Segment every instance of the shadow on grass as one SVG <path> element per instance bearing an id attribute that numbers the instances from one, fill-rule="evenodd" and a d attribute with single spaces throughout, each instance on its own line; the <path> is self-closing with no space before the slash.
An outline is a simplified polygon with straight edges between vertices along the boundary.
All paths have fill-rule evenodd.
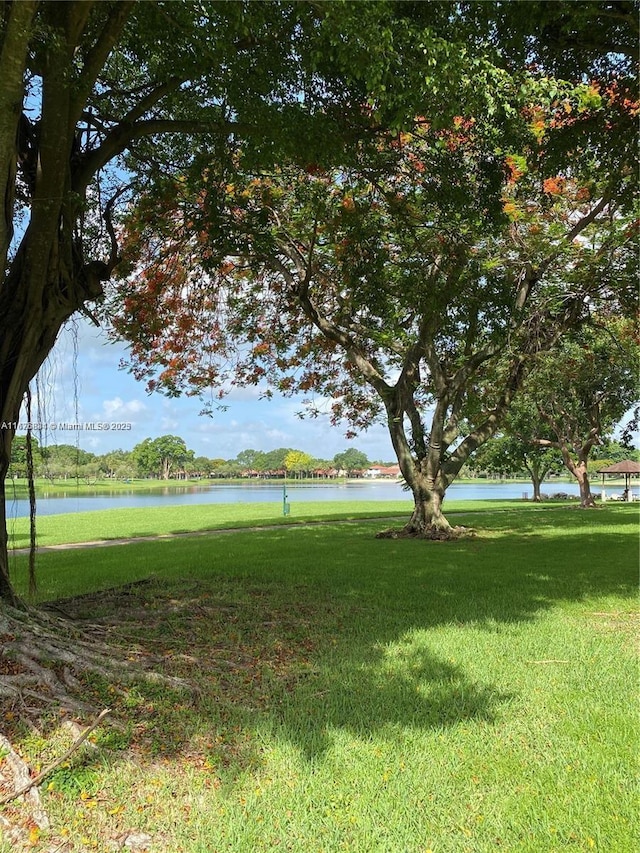
<path id="1" fill-rule="evenodd" d="M 25 533 L 23 534 L 10 532 L 9 537 L 9 548 L 19 548 L 28 547 L 30 542 L 30 533 Z"/>
<path id="2" fill-rule="evenodd" d="M 45 555 L 43 569 L 77 575 L 90 557 L 92 573 L 111 579 L 111 585 L 155 573 L 154 582 L 58 602 L 76 620 L 97 625 L 132 658 L 156 659 L 164 673 L 192 681 L 198 688 L 192 695 L 145 682 L 113 687 L 99 678 L 86 681 L 87 693 L 98 703 L 113 705 L 119 729 L 104 740 L 105 746 L 126 747 L 144 763 L 163 758 L 198 762 L 226 785 L 260 763 L 264 734 L 294 745 L 310 761 L 324 757 L 339 731 L 358 738 L 399 737 L 408 729 L 435 730 L 473 719 L 493 724 L 513 695 L 495 679 L 476 677 L 435 649 L 429 630 L 455 626 L 458 642 L 465 643 L 465 629 L 528 623 L 556 604 L 610 596 L 635 598 L 635 536 L 605 535 L 611 523 L 631 532 L 635 514 L 554 510 L 514 529 L 523 516 L 508 513 L 486 516 L 486 538 L 448 543 L 372 539 L 377 523 L 271 530 L 74 553 Z M 421 632 L 421 644 L 401 644 L 414 632 Z"/>
<path id="3" fill-rule="evenodd" d="M 477 682 L 469 678 L 464 669 L 427 650 L 414 650 L 411 671 L 396 671 L 382 659 L 364 664 L 362 658 L 369 657 L 368 650 L 351 645 L 340 650 L 340 665 L 324 667 L 322 673 L 310 683 L 297 687 L 294 693 L 282 698 L 277 714 L 277 735 L 292 743 L 310 760 L 321 758 L 331 747 L 337 732 L 348 733 L 349 737 L 368 740 L 378 735 L 395 740 L 409 729 L 440 730 L 471 720 L 493 723 L 500 714 L 500 705 L 513 697 L 493 684 Z"/>
<path id="4" fill-rule="evenodd" d="M 261 744 L 266 732 L 295 746 L 308 761 L 320 760 L 331 747 L 337 730 L 365 740 L 379 733 L 395 739 L 408 729 L 443 729 L 471 719 L 493 723 L 501 704 L 512 697 L 493 684 L 475 681 L 458 665 L 427 649 L 407 648 L 398 661 L 389 659 L 383 645 L 398 638 L 398 629 L 409 628 L 415 620 L 380 620 L 379 608 L 363 607 L 349 595 L 344 600 L 303 585 L 256 584 L 245 578 L 218 578 L 214 584 L 199 582 L 168 586 L 157 581 L 55 603 L 78 622 L 111 631 L 125 647 L 129 659 L 161 656 L 163 672 L 198 685 L 195 694 L 144 681 L 114 686 L 102 677 L 85 677 L 85 696 L 97 704 L 115 705 L 116 728 L 101 736 L 100 743 L 105 749 L 125 749 L 141 764 L 164 760 L 183 760 L 210 768 L 223 785 L 233 785 L 240 775 L 261 765 Z"/>

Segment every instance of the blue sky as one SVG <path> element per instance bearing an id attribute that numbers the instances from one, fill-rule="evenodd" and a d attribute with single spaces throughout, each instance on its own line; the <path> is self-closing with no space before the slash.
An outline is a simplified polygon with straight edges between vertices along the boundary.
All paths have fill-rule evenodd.
<path id="1" fill-rule="evenodd" d="M 327 417 L 300 420 L 295 414 L 302 409 L 301 400 L 285 398 L 259 399 L 259 389 L 252 388 L 235 391 L 227 400 L 228 408 L 209 417 L 199 415 L 202 404 L 194 398 L 167 399 L 158 394 L 148 395 L 143 382 L 139 382 L 118 366 L 126 351 L 123 346 L 110 343 L 105 333 L 81 318 L 68 326 L 62 333 L 52 353 L 40 372 L 38 385 L 39 405 L 35 393 L 32 409 L 32 421 L 41 421 L 49 425 L 42 439 L 47 444 L 77 444 L 83 449 L 99 454 L 118 448 L 128 450 L 147 437 L 153 438 L 166 434 L 180 435 L 195 454 L 215 458 L 233 459 L 241 450 L 250 448 L 267 451 L 281 447 L 289 447 L 307 452 L 317 458 L 330 459 L 350 446 L 365 452 L 371 461 L 393 461 L 395 456 L 385 428 L 378 425 L 349 442 L 344 436 L 345 428 L 332 427 Z M 66 423 L 95 424 L 131 423 L 131 430 L 64 430 L 58 425 Z"/>
<path id="2" fill-rule="evenodd" d="M 105 333 L 80 317 L 67 326 L 41 371 L 32 409 L 32 420 L 50 425 L 39 438 L 45 445 L 72 444 L 98 455 L 117 448 L 129 450 L 147 437 L 153 438 L 166 434 L 180 435 L 195 454 L 215 458 L 234 459 L 240 451 L 250 448 L 267 451 L 281 447 L 289 447 L 307 452 L 315 458 L 330 459 L 350 446 L 365 452 L 370 461 L 394 462 L 395 456 L 386 429 L 378 424 L 350 441 L 344 437 L 345 429 L 331 426 L 328 417 L 299 419 L 295 414 L 303 408 L 301 399 L 274 396 L 271 400 L 259 399 L 259 388 L 236 389 L 227 399 L 227 411 L 216 411 L 212 417 L 199 415 L 203 404 L 197 399 L 184 397 L 169 399 L 157 394 L 148 394 L 144 385 L 118 366 L 126 353 L 125 346 L 109 342 Z M 60 423 L 98 424 L 131 424 L 128 430 L 60 429 Z"/>

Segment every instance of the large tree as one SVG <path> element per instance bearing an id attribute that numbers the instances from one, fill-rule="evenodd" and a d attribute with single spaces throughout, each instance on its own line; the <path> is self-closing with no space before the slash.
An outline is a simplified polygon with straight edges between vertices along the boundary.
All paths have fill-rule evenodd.
<path id="1" fill-rule="evenodd" d="M 274 386 L 284 393 L 303 391 L 332 398 L 333 419 L 360 430 L 381 416 L 388 428 L 403 476 L 414 495 L 415 509 L 406 531 L 444 536 L 450 527 L 441 507 L 445 492 L 471 454 L 496 431 L 537 353 L 553 346 L 564 330 L 586 319 L 594 299 L 618 299 L 636 286 L 628 247 L 632 240 L 624 205 L 632 177 L 600 170 L 591 153 L 578 148 L 562 170 L 549 152 L 571 115 L 592 117 L 592 111 L 607 113 L 605 100 L 593 85 L 549 89 L 546 81 L 531 90 L 539 100 L 519 107 L 522 137 L 509 149 L 497 150 L 493 124 L 484 117 L 454 117 L 449 128 L 436 127 L 426 118 L 418 117 L 410 131 L 379 135 L 376 152 L 364 145 L 349 165 L 334 171 L 317 165 L 272 169 L 267 176 L 244 168 L 242 149 L 237 152 L 233 174 L 210 169 L 171 189 L 171 202 L 163 207 L 164 243 L 159 247 L 150 197 L 129 218 L 130 277 L 122 283 L 118 331 L 132 342 L 133 368 L 154 387 L 171 394 L 234 383 Z"/>
<path id="2" fill-rule="evenodd" d="M 99 457 L 100 470 L 109 478 L 129 478 L 135 476 L 136 467 L 132 457 L 132 451 L 118 449 L 110 451 Z"/>
<path id="3" fill-rule="evenodd" d="M 469 467 L 476 472 L 484 472 L 490 475 L 521 475 L 525 470 L 531 480 L 533 488 L 533 501 L 539 503 L 542 499 L 541 485 L 549 473 L 558 473 L 562 468 L 562 458 L 558 451 L 551 448 L 543 448 L 533 442 L 511 434 L 501 434 L 487 441 L 470 460 Z"/>
<path id="4" fill-rule="evenodd" d="M 243 140 L 252 162 L 270 162 L 303 146 L 308 157 L 324 155 L 360 133 L 364 103 L 386 89 L 385 82 L 396 75 L 402 44 L 416 43 L 402 24 L 394 41 L 394 18 L 404 16 L 401 7 L 388 2 L 361 4 L 170 2 L 67 0 L 4 2 L 0 5 L 0 182 L 3 204 L 0 220 L 0 566 L 0 599 L 17 604 L 8 573 L 4 486 L 15 429 L 27 387 L 52 348 L 63 323 L 79 310 L 90 315 L 119 259 L 113 213 L 127 186 L 131 194 L 184 170 L 202 151 L 224 162 L 231 141 Z M 394 110 L 402 109 L 400 93 L 389 101 Z M 439 56 L 440 42 L 433 42 L 432 53 Z"/>
<path id="5" fill-rule="evenodd" d="M 362 471 L 368 468 L 370 464 L 369 460 L 365 453 L 352 447 L 342 452 L 335 455 L 333 459 L 333 463 L 336 468 L 340 470 L 344 470 L 350 475 L 357 471 Z"/>
<path id="6" fill-rule="evenodd" d="M 308 476 L 314 463 L 313 457 L 309 454 L 299 450 L 290 450 L 285 459 L 284 463 L 286 471 L 294 474 L 300 480 L 304 475 Z"/>
<path id="7" fill-rule="evenodd" d="M 9 472 L 9 476 L 13 478 L 25 478 L 28 476 L 29 462 L 28 441 L 26 436 L 18 436 L 13 443 L 11 461 Z M 32 437 L 32 452 L 35 456 L 39 448 L 37 439 Z"/>
<path id="8" fill-rule="evenodd" d="M 185 442 L 181 437 L 173 435 L 166 435 L 153 439 L 147 438 L 133 448 L 132 457 L 140 473 L 154 475 L 161 479 L 168 480 L 173 472 L 183 469 L 194 457 L 194 452 L 188 449 Z"/>
<path id="9" fill-rule="evenodd" d="M 34 455 L 34 465 L 37 475 L 46 477 L 52 480 L 59 478 L 67 479 L 81 476 L 83 467 L 96 461 L 95 455 L 74 445 L 64 444 L 56 444 L 40 448 L 40 452 Z"/>
<path id="10" fill-rule="evenodd" d="M 551 448 L 560 452 L 564 465 L 579 483 L 581 507 L 589 508 L 595 505 L 590 487 L 588 465 L 591 452 L 612 434 L 614 427 L 631 407 L 638 404 L 638 375 L 640 371 L 640 361 L 637 344 L 638 330 L 633 319 L 595 317 L 591 323 L 561 340 L 554 351 L 542 354 L 536 360 L 536 365 L 525 385 L 522 403 L 530 415 L 513 425 L 518 437 L 541 448 Z"/>

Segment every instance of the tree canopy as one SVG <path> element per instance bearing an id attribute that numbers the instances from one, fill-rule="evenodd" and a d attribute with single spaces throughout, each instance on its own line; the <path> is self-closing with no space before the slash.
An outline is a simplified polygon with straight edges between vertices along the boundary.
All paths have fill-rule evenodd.
<path id="1" fill-rule="evenodd" d="M 356 471 L 361 471 L 369 467 L 370 463 L 365 453 L 352 447 L 342 452 L 335 455 L 333 461 L 334 465 L 340 470 L 345 470 L 350 474 Z"/>
<path id="2" fill-rule="evenodd" d="M 539 355 L 534 369 L 526 382 L 520 403 L 524 416 L 513 423 L 514 432 L 520 439 L 543 448 L 553 448 L 560 452 L 564 465 L 579 482 L 582 507 L 593 506 L 594 500 L 590 490 L 588 463 L 593 450 L 612 434 L 613 428 L 633 405 L 638 403 L 637 379 L 640 367 L 637 343 L 637 327 L 633 319 L 595 316 L 591 322 L 569 336 L 565 336 L 554 351 Z"/>
<path id="3" fill-rule="evenodd" d="M 193 451 L 187 449 L 185 441 L 177 435 L 165 435 L 154 439 L 148 438 L 134 447 L 132 453 L 132 457 L 137 466 L 140 473 L 156 475 L 163 479 L 167 480 L 176 469 L 183 469 L 186 464 L 193 460 L 194 456 Z"/>
<path id="4" fill-rule="evenodd" d="M 454 116 L 449 127 L 434 126 L 427 117 L 416 117 L 410 130 L 378 133 L 375 151 L 368 142 L 355 151 L 351 163 L 336 169 L 290 164 L 263 172 L 245 169 L 240 148 L 231 171 L 211 167 L 174 183 L 157 215 L 156 197 L 143 198 L 128 220 L 129 277 L 121 283 L 117 331 L 132 343 L 133 370 L 165 393 L 196 393 L 213 385 L 222 396 L 234 384 L 259 384 L 268 397 L 274 388 L 283 393 L 306 392 L 314 413 L 314 394 L 330 399 L 333 422 L 347 424 L 351 435 L 381 417 L 387 424 L 403 475 L 414 494 L 416 508 L 409 530 L 449 527 L 439 507 L 447 489 L 473 451 L 496 431 L 538 352 L 552 348 L 565 330 L 586 321 L 595 303 L 622 306 L 635 290 L 634 233 L 627 210 L 632 177 L 602 170 L 580 143 L 561 169 L 558 158 L 545 156 L 576 115 L 602 122 L 619 108 L 590 83 L 568 88 L 544 81 L 527 92 L 538 99 L 518 106 L 521 128 L 508 145 L 496 148 L 495 125 L 483 118 Z"/>
<path id="5" fill-rule="evenodd" d="M 15 424 L 29 384 L 53 346 L 63 323 L 77 311 L 96 319 L 92 304 L 103 297 L 104 286 L 119 262 L 114 209 L 126 198 L 181 174 L 203 154 L 223 162 L 241 139 L 249 162 L 268 164 L 288 155 L 316 159 L 345 147 L 361 134 L 368 103 L 373 110 L 390 79 L 394 79 L 407 45 L 416 44 L 402 6 L 383 1 L 367 4 L 164 2 L 71 0 L 67 2 L 3 2 L 0 9 L 0 176 L 4 202 L 0 225 L 0 421 Z M 0 433 L 0 597 L 14 602 L 8 575 L 3 488 L 9 464 L 13 428 Z M 389 101 L 388 109 L 400 109 L 400 95 Z"/>
<path id="6" fill-rule="evenodd" d="M 501 476 L 527 473 L 533 485 L 533 500 L 537 502 L 542 500 L 541 486 L 547 475 L 551 473 L 557 474 L 562 468 L 563 464 L 560 452 L 552 447 L 542 447 L 531 439 L 530 423 L 531 413 L 526 404 L 522 406 L 521 395 L 511 407 L 501 427 L 501 433 L 488 441 L 473 455 L 469 463 L 470 470 Z M 536 433 L 536 439 L 548 436 L 549 430 L 542 429 Z M 523 436 L 522 424 L 527 425 Z"/>
<path id="7" fill-rule="evenodd" d="M 0 173 L 4 202 L 0 226 L 0 406 L 2 423 L 16 423 L 27 387 L 52 348 L 62 324 L 77 311 L 96 319 L 94 306 L 121 259 L 115 224 L 117 205 L 147 197 L 150 214 L 171 211 L 175 186 L 191 176 L 224 175 L 267 171 L 288 162 L 308 170 L 356 167 L 363 148 L 377 151 L 380 130 L 407 131 L 421 115 L 444 147 L 458 117 L 476 122 L 474 134 L 483 139 L 485 155 L 471 184 L 485 182 L 495 192 L 506 152 L 516 150 L 541 118 L 521 112 L 532 101 L 531 82 L 565 119 L 562 133 L 546 134 L 554 118 L 544 113 L 546 171 L 551 178 L 560 171 L 551 165 L 569 152 L 577 163 L 596 155 L 604 172 L 621 180 L 609 189 L 620 200 L 627 177 L 634 98 L 632 65 L 636 4 L 600 2 L 573 4 L 342 2 L 313 3 L 119 2 L 4 1 L 0 9 Z M 0 598 L 14 602 L 8 572 L 4 516 L 0 520 Z M 10 459 L 13 428 L 0 434 L 0 503 L 4 514 L 4 484 Z M 166 235 L 160 226 L 152 239 L 161 247 Z M 555 83 L 554 74 L 579 88 Z"/>

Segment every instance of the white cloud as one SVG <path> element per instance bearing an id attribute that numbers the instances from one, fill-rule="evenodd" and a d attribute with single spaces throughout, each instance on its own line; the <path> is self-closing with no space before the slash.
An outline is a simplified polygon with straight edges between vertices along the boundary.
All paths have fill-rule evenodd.
<path id="1" fill-rule="evenodd" d="M 148 408 L 146 404 L 141 400 L 135 399 L 124 402 L 121 397 L 116 397 L 112 399 L 103 401 L 102 407 L 104 414 L 107 419 L 118 420 L 127 420 L 143 414 Z"/>
<path id="2" fill-rule="evenodd" d="M 167 417 L 163 417 L 160 422 L 160 426 L 162 430 L 166 432 L 167 430 L 174 431 L 178 430 L 185 425 L 183 421 L 173 418 Z"/>
<path id="3" fill-rule="evenodd" d="M 222 401 L 223 405 L 227 403 L 231 405 L 235 402 L 246 401 L 259 401 L 263 399 L 265 394 L 268 390 L 268 386 L 265 382 L 257 385 L 251 385 L 243 387 L 233 387 Z"/>

